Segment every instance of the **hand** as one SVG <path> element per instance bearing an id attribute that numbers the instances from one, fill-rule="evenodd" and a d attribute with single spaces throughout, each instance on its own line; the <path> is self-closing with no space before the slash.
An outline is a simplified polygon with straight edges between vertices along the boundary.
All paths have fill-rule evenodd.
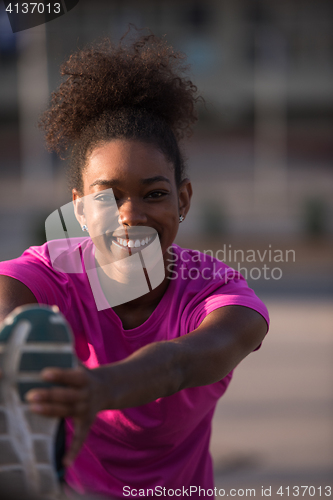
<path id="1" fill-rule="evenodd" d="M 75 369 L 46 368 L 40 373 L 43 380 L 57 384 L 57 386 L 45 389 L 33 389 L 27 393 L 26 397 L 30 410 L 41 415 L 52 417 L 72 417 L 74 424 L 74 435 L 69 449 L 65 455 L 62 463 L 67 467 L 72 464 L 86 438 L 97 413 L 103 409 L 103 385 L 96 372 L 92 371 L 81 366 Z"/>

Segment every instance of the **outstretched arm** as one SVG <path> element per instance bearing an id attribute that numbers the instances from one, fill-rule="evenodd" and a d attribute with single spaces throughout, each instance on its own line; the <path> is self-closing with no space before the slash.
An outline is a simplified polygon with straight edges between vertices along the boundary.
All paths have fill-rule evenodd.
<path id="1" fill-rule="evenodd" d="M 32 410 L 44 415 L 65 417 L 72 416 L 75 422 L 75 432 L 71 447 L 65 458 L 66 466 L 72 462 L 86 438 L 89 428 L 98 412 L 107 409 L 118 409 L 142 405 L 163 397 L 171 395 L 185 388 L 210 384 L 220 380 L 230 372 L 238 363 L 259 345 L 266 333 L 267 325 L 262 316 L 254 310 L 240 306 L 225 306 L 210 313 L 196 330 L 182 337 L 169 341 L 152 343 L 140 349 L 122 361 L 90 370 L 81 367 L 75 370 L 45 369 L 43 375 L 45 379 L 65 386 L 30 391 L 28 398 Z"/>
<path id="2" fill-rule="evenodd" d="M 90 370 L 82 367 L 72 370 L 64 370 L 53 368 L 46 369 L 41 373 L 44 379 L 63 386 L 46 389 L 34 389 L 27 394 L 31 410 L 42 415 L 64 417 L 70 416 L 74 418 L 75 432 L 71 447 L 64 460 L 66 466 L 72 462 L 82 445 L 97 412 L 107 409 L 118 409 L 142 405 L 163 397 L 171 395 L 185 388 L 210 384 L 222 379 L 245 357 L 259 345 L 265 335 L 267 328 L 264 318 L 254 310 L 240 306 L 225 306 L 210 313 L 196 330 L 182 337 L 169 341 L 152 343 L 140 349 L 122 361 Z M 5 276 L 0 276 L 0 320 L 4 319 L 12 310 L 21 305 L 37 303 L 36 299 L 30 290 L 18 280 Z"/>
<path id="3" fill-rule="evenodd" d="M 195 331 L 174 340 L 152 343 L 140 349 L 124 360 L 110 366 L 110 370 L 106 367 L 101 367 L 96 370 L 103 381 L 108 385 L 113 378 L 115 384 L 112 390 L 106 396 L 104 408 L 122 408 L 144 404 L 164 396 L 168 396 L 185 388 L 210 384 L 220 380 L 228 374 L 239 362 L 259 345 L 266 333 L 267 327 L 266 323 L 262 316 L 254 310 L 240 306 L 226 306 L 216 310 L 209 314 Z"/>

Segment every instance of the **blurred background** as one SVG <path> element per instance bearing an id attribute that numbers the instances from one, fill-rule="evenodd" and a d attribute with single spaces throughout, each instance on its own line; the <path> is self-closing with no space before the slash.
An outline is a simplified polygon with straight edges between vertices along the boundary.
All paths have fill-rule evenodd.
<path id="1" fill-rule="evenodd" d="M 214 422 L 212 444 L 217 486 L 235 488 L 268 485 L 312 485 L 317 487 L 332 483 L 333 447 L 332 307 L 333 285 L 333 3 L 327 0 L 282 0 L 275 2 L 252 0 L 80 0 L 77 6 L 65 15 L 44 25 L 13 34 L 5 10 L 4 3 L 0 3 L 0 199 L 1 261 L 17 257 L 29 246 L 45 242 L 44 220 L 50 213 L 70 200 L 65 178 L 66 164 L 44 151 L 43 138 L 36 125 L 39 114 L 45 108 L 50 94 L 60 83 L 59 67 L 73 51 L 103 35 L 118 41 L 130 23 L 164 37 L 172 46 L 188 54 L 189 74 L 206 100 L 198 109 L 200 119 L 192 138 L 183 144 L 194 192 L 192 209 L 182 227 L 176 243 L 186 247 L 209 251 L 242 272 L 270 310 L 272 322 L 271 331 L 261 349 L 250 356 L 237 369 L 229 391 L 218 406 Z M 314 498 L 320 497 L 318 488 Z"/>

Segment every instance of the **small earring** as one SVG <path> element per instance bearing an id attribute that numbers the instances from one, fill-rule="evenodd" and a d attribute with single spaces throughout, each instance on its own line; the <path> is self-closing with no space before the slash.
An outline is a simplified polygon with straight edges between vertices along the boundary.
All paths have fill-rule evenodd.
<path id="1" fill-rule="evenodd" d="M 87 225 L 83 225 L 82 227 L 82 231 L 84 231 L 88 232 L 88 228 Z"/>
<path id="2" fill-rule="evenodd" d="M 182 215 L 180 215 L 179 218 L 179 223 L 183 222 L 185 219 L 186 218 Z"/>

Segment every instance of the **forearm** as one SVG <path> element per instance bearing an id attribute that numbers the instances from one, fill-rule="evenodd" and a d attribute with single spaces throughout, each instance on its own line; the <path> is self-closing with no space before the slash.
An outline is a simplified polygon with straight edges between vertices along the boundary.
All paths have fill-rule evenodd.
<path id="1" fill-rule="evenodd" d="M 140 349 L 127 358 L 119 362 L 97 368 L 93 371 L 104 387 L 103 409 L 118 409 L 143 405 L 159 398 L 171 395 L 179 390 L 184 379 L 181 361 L 181 353 L 182 349 L 172 341 L 165 341 L 150 344 Z"/>
<path id="2" fill-rule="evenodd" d="M 103 402 L 103 409 L 111 409 L 138 406 L 175 393 L 181 389 L 214 383 L 226 376 L 237 364 L 260 344 L 266 332 L 266 323 L 258 313 L 247 308 L 231 306 L 206 318 L 201 327 L 195 331 L 174 340 L 149 344 L 122 361 L 111 365 L 98 368 L 95 372 L 105 388 Z M 223 316 L 222 325 L 216 320 L 219 316 Z"/>

